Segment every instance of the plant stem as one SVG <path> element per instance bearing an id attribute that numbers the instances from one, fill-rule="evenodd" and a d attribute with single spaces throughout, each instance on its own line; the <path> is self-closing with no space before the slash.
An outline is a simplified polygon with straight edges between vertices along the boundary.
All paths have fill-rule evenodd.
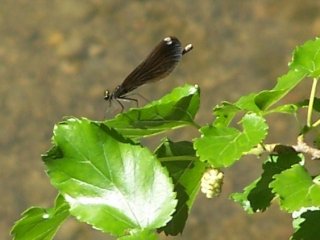
<path id="1" fill-rule="evenodd" d="M 268 153 L 272 153 L 277 145 L 280 145 L 275 143 L 273 144 L 267 144 L 261 145 L 263 144 L 259 144 L 254 148 L 253 148 L 248 152 L 245 153 L 245 155 L 254 155 L 258 156 L 266 152 Z"/>
<path id="2" fill-rule="evenodd" d="M 320 125 L 320 118 L 319 120 L 315 122 L 312 126 L 313 127 L 318 127 L 316 126 Z"/>
<path id="3" fill-rule="evenodd" d="M 312 114 L 314 101 L 316 90 L 318 80 L 319 79 L 315 78 L 314 77 L 312 87 L 310 95 L 308 109 L 307 122 L 307 126 L 310 127 L 312 126 Z"/>

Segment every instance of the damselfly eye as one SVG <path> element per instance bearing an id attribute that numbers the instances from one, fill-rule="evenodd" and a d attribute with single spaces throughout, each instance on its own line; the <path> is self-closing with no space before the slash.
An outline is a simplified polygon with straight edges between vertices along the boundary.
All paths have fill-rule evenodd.
<path id="1" fill-rule="evenodd" d="M 111 99 L 110 98 L 110 91 L 108 90 L 106 90 L 104 95 L 104 99 L 107 100 Z"/>

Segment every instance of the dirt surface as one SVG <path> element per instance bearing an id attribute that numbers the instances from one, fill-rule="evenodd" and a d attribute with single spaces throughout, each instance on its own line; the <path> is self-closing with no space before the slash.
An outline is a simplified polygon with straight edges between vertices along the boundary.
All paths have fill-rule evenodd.
<path id="1" fill-rule="evenodd" d="M 25 209 L 33 205 L 47 207 L 52 205 L 56 192 L 49 183 L 40 155 L 50 148 L 50 140 L 53 126 L 65 116 L 82 116 L 93 119 L 103 119 L 107 105 L 103 100 L 103 93 L 106 88 L 114 88 L 148 53 L 158 41 L 169 35 L 175 35 L 184 43 L 193 42 L 194 50 L 185 57 L 174 73 L 160 82 L 143 87 L 139 92 L 149 99 L 154 99 L 163 95 L 174 87 L 188 83 L 200 85 L 202 95 L 202 105 L 198 120 L 201 124 L 211 121 L 211 107 L 223 100 L 235 101 L 241 95 L 271 87 L 275 84 L 276 78 L 285 72 L 293 47 L 318 35 L 320 28 L 320 3 L 314 0 L 268 1 L 207 0 L 201 1 L 171 1 L 77 0 L 36 0 L 32 1 L 18 0 L 0 0 L 0 192 L 0 239 L 10 239 L 9 231 L 13 223 Z M 259 176 L 261 161 L 246 159 L 227 171 L 223 193 L 219 198 L 208 200 L 200 195 L 191 213 L 184 233 L 175 239 L 231 240 L 266 239 L 288 239 L 292 231 L 290 215 L 280 212 L 276 204 L 264 214 L 246 215 L 239 206 L 229 200 L 228 195 L 233 191 L 240 191 L 244 185 Z M 69 219 L 64 225 L 55 239 L 59 240 L 110 239 L 104 235 L 84 224 Z M 294 142 L 295 131 L 288 131 L 288 118 L 277 119 L 272 129 L 277 134 L 269 137 L 273 140 Z M 308 96 L 308 92 L 301 89 L 290 100 Z M 189 139 L 191 134 L 187 132 L 174 138 Z"/>

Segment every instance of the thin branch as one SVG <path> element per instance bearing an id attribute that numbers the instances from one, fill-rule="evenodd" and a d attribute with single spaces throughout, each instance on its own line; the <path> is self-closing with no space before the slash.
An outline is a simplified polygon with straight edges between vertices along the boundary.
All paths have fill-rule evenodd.
<path id="1" fill-rule="evenodd" d="M 314 77 L 312 87 L 310 95 L 308 108 L 307 121 L 307 126 L 310 127 L 312 126 L 312 114 L 314 101 L 317 85 L 318 80 L 319 79 L 315 78 Z"/>
<path id="2" fill-rule="evenodd" d="M 310 155 L 313 160 L 318 159 L 320 159 L 320 150 L 307 145 L 304 141 L 303 138 L 304 137 L 299 136 L 297 140 L 297 145 L 292 146 L 295 150 L 295 151 L 303 153 Z"/>
<path id="3" fill-rule="evenodd" d="M 311 156 L 311 159 L 316 160 L 320 160 L 320 150 L 310 146 L 305 143 L 302 135 L 300 135 L 297 140 L 297 144 L 291 146 L 295 151 L 299 153 L 303 153 Z M 274 153 L 277 146 L 279 146 L 282 144 L 269 144 L 263 145 L 259 144 L 258 146 L 252 149 L 248 152 L 247 151 L 246 155 L 253 154 L 251 155 L 256 155 L 258 156 L 263 154 L 264 153 Z"/>

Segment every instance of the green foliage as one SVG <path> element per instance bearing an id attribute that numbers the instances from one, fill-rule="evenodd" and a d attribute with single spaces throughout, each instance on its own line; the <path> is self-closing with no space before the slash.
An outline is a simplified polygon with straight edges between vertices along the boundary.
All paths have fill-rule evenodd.
<path id="1" fill-rule="evenodd" d="M 292 237 L 292 240 L 304 239 L 305 240 L 312 240 L 316 239 L 319 235 L 320 219 L 320 213 L 319 209 L 316 208 L 305 211 L 299 217 L 294 220 L 294 226 L 296 230 Z"/>
<path id="2" fill-rule="evenodd" d="M 320 47 L 320 39 L 316 38 L 318 39 L 308 41 L 304 44 L 296 48 L 293 54 L 293 59 L 291 63 L 289 65 L 290 69 L 292 69 L 298 72 L 302 72 L 306 74 L 307 76 L 315 78 L 318 78 L 320 74 L 320 53 L 319 55 Z"/>
<path id="3" fill-rule="evenodd" d="M 22 239 L 45 240 L 53 239 L 56 232 L 65 219 L 69 216 L 69 206 L 61 195 L 58 196 L 55 202 L 55 207 L 46 209 L 44 208 L 32 207 L 28 209 L 23 213 L 21 219 L 16 222 L 11 233 L 15 239 Z"/>
<path id="4" fill-rule="evenodd" d="M 119 238 L 117 239 L 122 240 L 132 240 L 143 239 L 154 240 L 158 239 L 157 235 L 154 231 L 148 230 L 143 230 L 141 231 L 135 231 L 130 233 L 130 235 L 126 235 Z"/>
<path id="5" fill-rule="evenodd" d="M 167 139 L 165 139 L 158 149 L 155 152 L 157 158 L 161 161 L 162 165 L 168 169 L 170 176 L 173 180 L 175 187 L 175 191 L 177 194 L 178 203 L 172 220 L 162 229 L 166 234 L 175 235 L 182 232 L 184 227 L 190 210 L 194 202 L 196 196 L 199 190 L 201 178 L 206 168 L 206 164 L 200 161 L 196 158 L 196 154 L 191 142 L 184 141 L 182 142 L 173 142 Z"/>
<path id="6" fill-rule="evenodd" d="M 281 203 L 281 207 L 285 210 L 289 212 L 297 211 L 302 208 L 305 207 L 320 206 L 320 187 L 318 183 L 313 183 L 312 178 L 305 168 L 299 164 L 294 164 L 291 168 L 284 171 L 274 176 L 274 181 L 269 185 L 273 190 L 273 192 L 279 195 Z"/>
<path id="7" fill-rule="evenodd" d="M 53 141 L 63 154 L 62 158 L 54 157 L 52 151 L 49 157 L 45 156 L 43 158 L 47 167 L 47 171 L 52 183 L 64 196 L 70 207 L 70 213 L 78 219 L 90 224 L 95 228 L 119 236 L 124 235 L 128 232 L 146 229 L 155 229 L 164 225 L 170 220 L 177 203 L 173 189 L 173 185 L 167 171 L 156 159 L 149 150 L 126 140 L 116 132 L 105 125 L 84 119 L 72 119 L 59 124 L 55 127 Z"/>
<path id="8" fill-rule="evenodd" d="M 292 239 L 313 239 L 319 229 L 320 185 L 320 176 L 312 176 L 308 170 L 306 162 L 320 157 L 320 151 L 304 141 L 305 136 L 311 132 L 315 133 L 314 141 L 318 147 L 320 140 L 316 130 L 320 120 L 313 122 L 312 113 L 319 113 L 320 101 L 315 96 L 316 85 L 320 74 L 320 39 L 314 39 L 296 48 L 287 73 L 279 77 L 274 88 L 245 96 L 233 103 L 224 101 L 213 108 L 214 121 L 205 126 L 199 126 L 194 120 L 199 108 L 200 100 L 200 92 L 198 86 L 187 85 L 175 89 L 164 97 L 141 108 L 134 108 L 105 121 L 94 121 L 83 118 L 79 119 L 71 118 L 55 125 L 52 142 L 53 146 L 43 157 L 47 172 L 52 184 L 59 192 L 54 208 L 45 209 L 33 207 L 24 212 L 21 219 L 17 221 L 12 230 L 13 239 L 52 239 L 58 228 L 67 217 L 71 216 L 90 225 L 97 229 L 115 236 L 119 239 L 158 239 L 158 233 L 163 232 L 168 235 L 175 235 L 182 233 L 206 172 L 212 168 L 218 169 L 230 167 L 245 155 L 250 154 L 263 157 L 261 176 L 245 186 L 242 192 L 231 194 L 231 199 L 242 206 L 247 213 L 264 212 L 277 199 L 281 210 L 294 215 Z M 270 127 L 266 117 L 271 114 L 288 114 L 294 117 L 304 107 L 308 112 L 308 119 L 300 121 L 298 127 L 302 126 L 295 146 L 290 146 L 285 143 L 272 144 L 264 142 Z M 142 144 L 145 138 L 186 127 L 195 127 L 199 132 L 199 136 L 194 139 L 174 142 L 168 138 L 163 139 L 154 152 Z M 309 99 L 301 99 L 298 103 L 285 102 L 285 96 L 291 93 L 301 81 L 309 81 L 308 76 L 314 79 Z M 216 183 L 208 183 L 207 186 L 215 186 Z"/>
<path id="9" fill-rule="evenodd" d="M 132 138 L 138 138 L 158 134 L 170 130 L 194 124 L 193 120 L 199 108 L 200 98 L 199 99 L 200 92 L 198 86 L 187 86 L 175 89 L 169 94 L 157 101 L 152 102 L 139 109 L 131 109 L 127 112 L 118 115 L 113 119 L 105 121 L 105 124 L 111 128 L 113 128 L 123 135 Z"/>
<path id="10" fill-rule="evenodd" d="M 262 164 L 263 172 L 261 175 L 261 177 L 254 181 L 245 188 L 243 193 L 235 193 L 230 196 L 236 202 L 240 203 L 247 212 L 250 213 L 258 212 L 266 210 L 270 205 L 275 196 L 270 185 L 274 180 L 274 176 L 288 169 L 293 165 L 302 162 L 301 158 L 294 149 L 286 146 L 282 146 L 278 145 L 276 149 L 274 149 L 275 153 L 270 154 L 266 161 Z M 286 187 L 286 185 L 283 186 Z"/>
<path id="11" fill-rule="evenodd" d="M 201 161 L 207 161 L 215 167 L 228 167 L 241 157 L 245 153 L 261 142 L 266 136 L 268 127 L 265 122 L 264 118 L 253 113 L 248 113 L 242 118 L 241 122 L 243 127 L 243 131 L 240 131 L 235 128 L 229 127 L 206 126 L 200 129 L 202 137 L 196 140 L 194 145 Z"/>

